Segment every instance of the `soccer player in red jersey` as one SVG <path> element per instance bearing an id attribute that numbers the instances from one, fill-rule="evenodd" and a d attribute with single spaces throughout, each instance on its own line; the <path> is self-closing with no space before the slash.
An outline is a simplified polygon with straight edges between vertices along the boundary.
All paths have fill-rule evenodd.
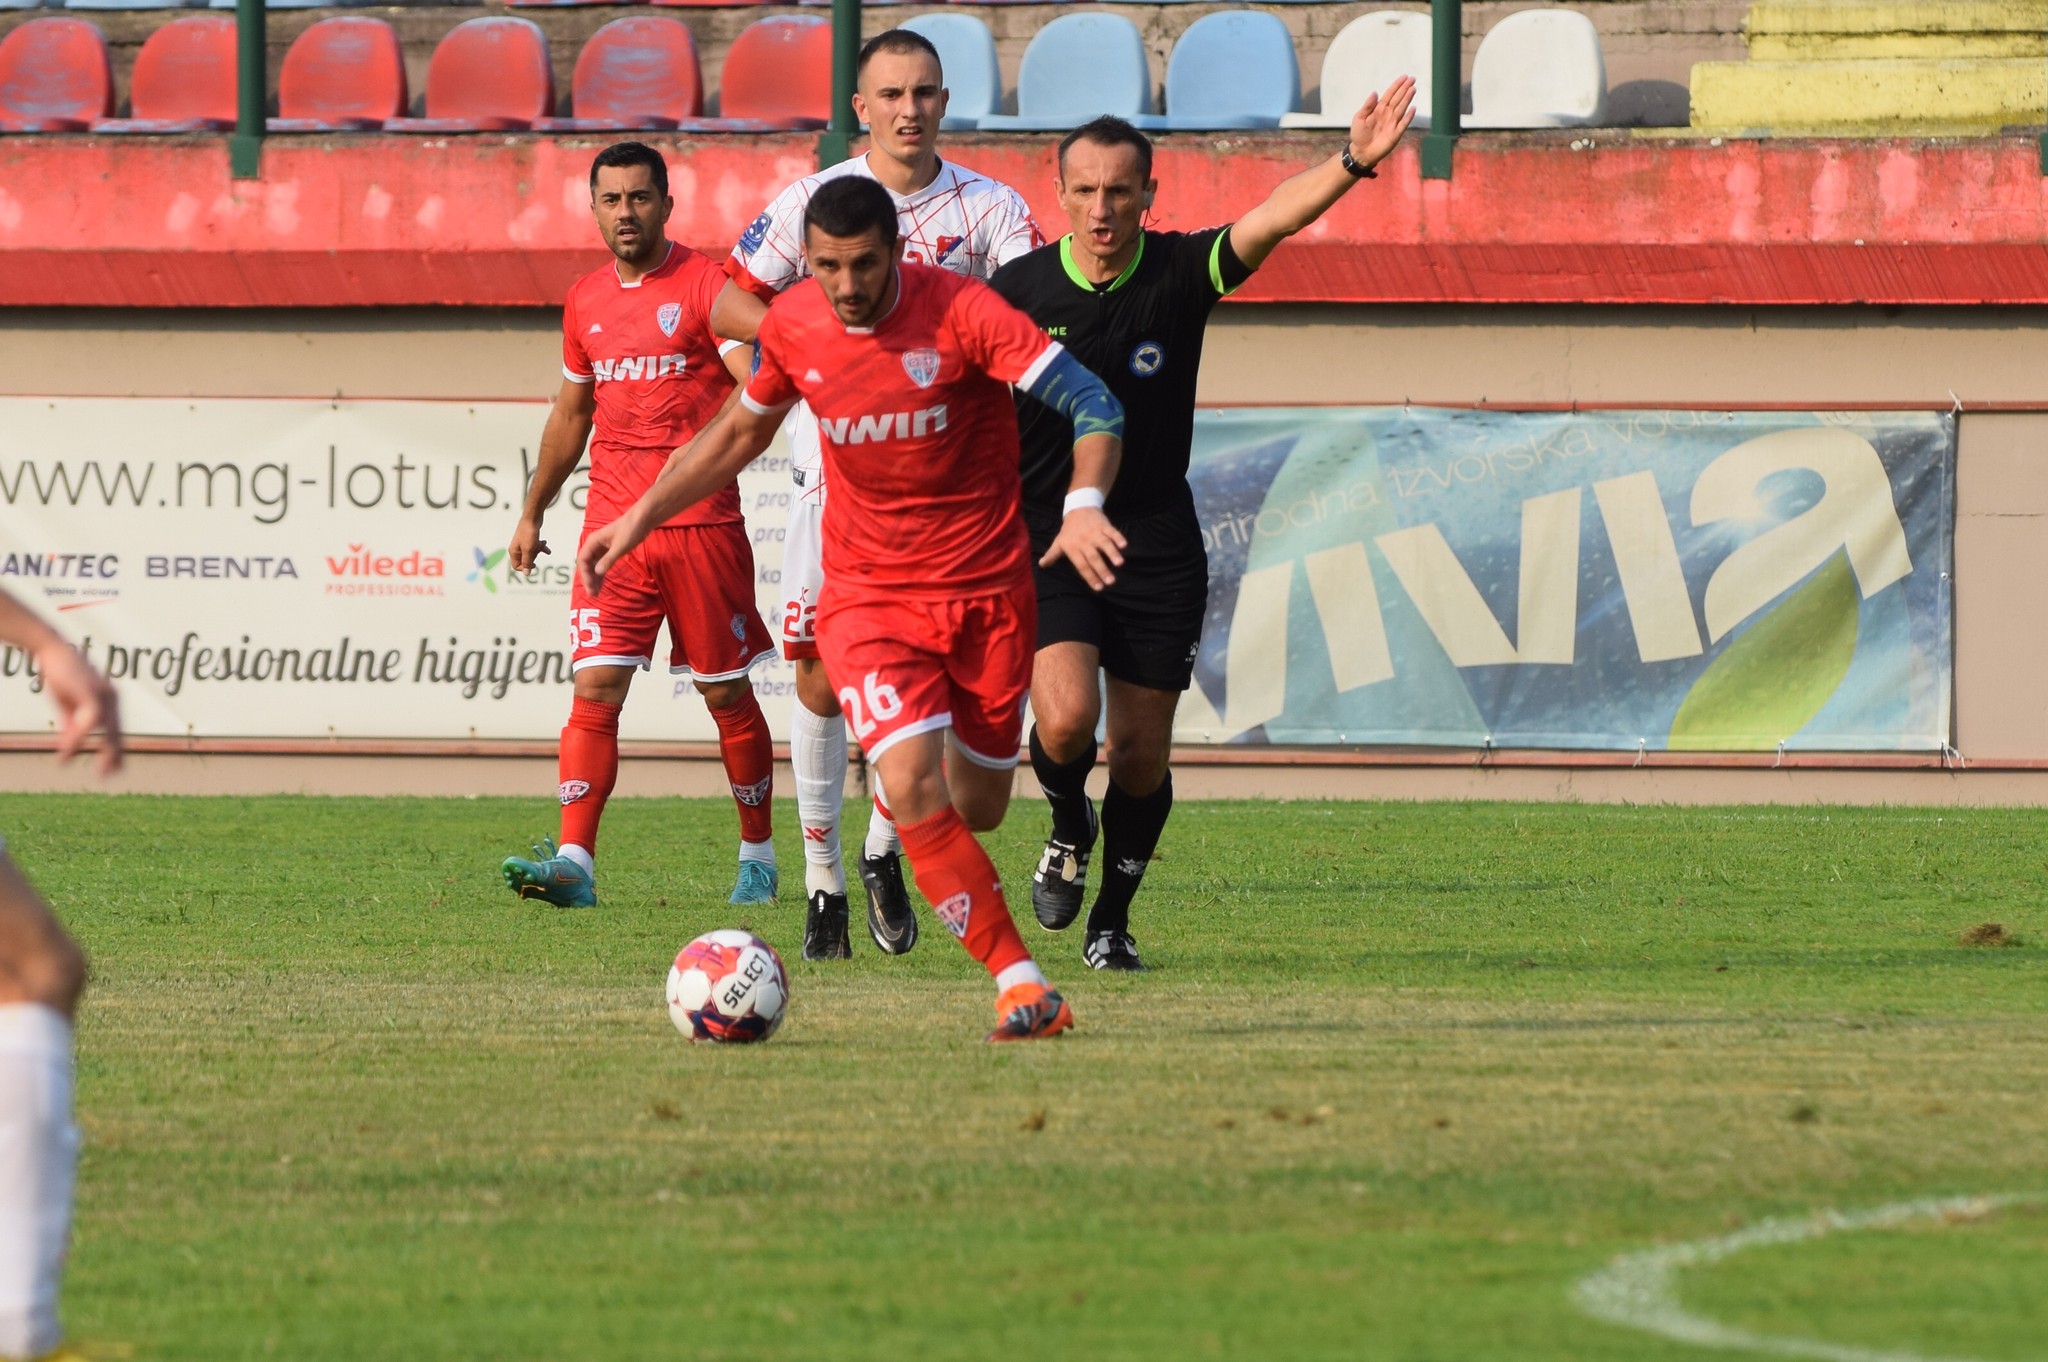
<path id="1" fill-rule="evenodd" d="M 515 892 L 567 907 L 595 904 L 594 861 L 600 816 L 617 776 L 619 715 L 635 669 L 651 666 L 658 629 L 667 620 L 672 641 L 670 671 L 691 674 L 719 730 L 721 754 L 742 825 L 738 875 L 731 902 L 767 902 L 776 896 L 777 876 L 771 830 L 772 739 L 747 673 L 775 650 L 755 605 L 755 566 L 735 483 L 730 475 L 710 496 L 651 527 L 646 544 L 596 591 L 572 588 L 570 620 L 574 698 L 559 750 L 560 843 L 535 846 L 536 859 L 506 858 L 500 871 Z M 581 457 L 595 425 L 585 535 L 627 510 L 655 480 L 671 452 L 703 428 L 728 400 L 751 358 L 744 346 L 716 336 L 711 315 L 726 278 L 717 263 L 665 238 L 672 207 L 664 159 L 646 145 L 625 141 L 598 154 L 591 171 L 592 212 L 615 261 L 572 285 L 563 314 L 563 384 L 543 433 L 537 469 L 507 551 L 512 571 L 529 572 L 545 547 L 541 519 Z"/>
<path id="2" fill-rule="evenodd" d="M 79 1354 L 59 1350 L 58 1290 L 66 1254 L 78 1142 L 72 1107 L 74 1076 L 72 1018 L 86 982 L 86 958 L 7 855 L 0 841 L 0 1358 L 78 1362 Z M 31 657 L 42 689 L 60 714 L 58 760 L 69 760 L 96 728 L 102 732 L 97 767 L 103 776 L 119 768 L 122 752 L 117 700 L 110 684 L 71 647 L 12 597 L 0 591 L 0 639 Z"/>
<path id="3" fill-rule="evenodd" d="M 1009 383 L 1071 416 L 1076 434 L 1069 512 L 1045 559 L 1071 561 L 1090 583 L 1107 584 L 1120 561 L 1121 537 L 1099 510 L 1120 454 L 1122 411 L 1103 384 L 984 284 L 937 268 L 898 262 L 897 214 L 889 193 L 870 179 L 849 176 L 820 187 L 805 209 L 805 255 L 816 283 L 780 293 L 758 329 L 759 364 L 736 406 L 675 457 L 638 505 L 585 539 L 578 571 L 590 587 L 602 583 L 654 524 L 716 489 L 767 446 L 785 412 L 801 397 L 818 416 L 830 486 L 823 526 L 825 573 L 815 629 L 824 666 L 855 733 L 881 769 L 915 878 L 939 919 L 994 976 L 999 994 L 993 1042 L 1050 1036 L 1072 1025 L 1071 1008 L 1046 982 L 1013 924 L 995 868 L 973 834 L 999 825 L 1008 803 L 1035 643 L 1035 602 L 1020 502 L 1019 448 Z"/>

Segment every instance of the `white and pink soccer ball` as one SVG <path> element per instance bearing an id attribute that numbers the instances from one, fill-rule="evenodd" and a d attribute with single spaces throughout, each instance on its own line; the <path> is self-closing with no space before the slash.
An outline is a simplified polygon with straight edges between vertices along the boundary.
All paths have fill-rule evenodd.
<path id="1" fill-rule="evenodd" d="M 777 1030 L 785 1011 L 789 992 L 786 972 L 778 954 L 768 943 L 744 930 L 720 929 L 700 936 L 681 949 L 668 976 L 667 994 L 670 1017 L 680 1033 L 693 1040 L 740 1044 L 765 1040 Z"/>

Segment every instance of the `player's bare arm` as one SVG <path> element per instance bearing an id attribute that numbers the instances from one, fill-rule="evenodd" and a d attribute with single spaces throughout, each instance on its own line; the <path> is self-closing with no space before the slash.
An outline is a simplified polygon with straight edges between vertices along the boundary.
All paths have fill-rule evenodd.
<path id="1" fill-rule="evenodd" d="M 1312 224 L 1358 182 L 1358 176 L 1345 167 L 1342 153 L 1281 183 L 1264 202 L 1243 216 L 1230 230 L 1230 248 L 1247 268 L 1257 269 L 1281 241 Z M 1395 80 L 1383 94 L 1369 95 L 1351 121 L 1346 150 L 1355 165 L 1368 171 L 1394 149 L 1414 118 L 1414 79 L 1403 75 Z"/>
<path id="2" fill-rule="evenodd" d="M 106 776 L 120 768 L 123 752 L 118 700 L 111 684 L 53 629 L 4 591 L 0 591 L 0 641 L 13 646 L 33 659 L 44 692 L 59 714 L 57 761 L 68 762 L 82 750 L 94 732 L 101 734 L 95 766 L 99 775 Z"/>
<path id="3" fill-rule="evenodd" d="M 688 507 L 725 487 L 771 443 L 786 407 L 763 414 L 737 403 L 671 456 L 660 475 L 632 508 L 609 524 L 589 532 L 578 555 L 578 570 L 588 591 L 595 595 L 612 566 L 645 539 L 650 532 Z"/>
<path id="4" fill-rule="evenodd" d="M 1039 563 L 1047 568 L 1064 557 L 1092 588 L 1099 591 L 1114 582 L 1114 568 L 1122 566 L 1126 541 L 1102 511 L 1120 463 L 1124 422 L 1124 409 L 1099 378 L 1056 344 L 1052 344 L 1017 385 L 1025 394 L 1069 419 L 1074 427 L 1073 472 L 1059 532 Z"/>
<path id="5" fill-rule="evenodd" d="M 560 493 L 583 454 L 591 434 L 596 406 L 595 384 L 565 378 L 543 430 L 536 470 L 507 550 L 510 569 L 518 574 L 532 571 L 539 555 L 550 551 L 541 534 L 544 513 Z"/>
<path id="6" fill-rule="evenodd" d="M 767 305 L 757 295 L 728 279 L 714 300 L 709 319 L 712 333 L 723 338 L 751 343 L 756 336 L 761 319 L 767 311 Z"/>

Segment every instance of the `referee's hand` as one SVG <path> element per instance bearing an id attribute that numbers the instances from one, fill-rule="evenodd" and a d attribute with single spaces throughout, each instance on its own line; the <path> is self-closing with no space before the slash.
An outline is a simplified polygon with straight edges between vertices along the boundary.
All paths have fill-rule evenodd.
<path id="1" fill-rule="evenodd" d="M 1059 533 L 1039 562 L 1040 567 L 1050 567 L 1062 558 L 1068 560 L 1092 589 L 1100 592 L 1115 581 L 1113 569 L 1123 565 L 1122 551 L 1128 543 L 1099 507 L 1078 507 L 1065 515 Z"/>

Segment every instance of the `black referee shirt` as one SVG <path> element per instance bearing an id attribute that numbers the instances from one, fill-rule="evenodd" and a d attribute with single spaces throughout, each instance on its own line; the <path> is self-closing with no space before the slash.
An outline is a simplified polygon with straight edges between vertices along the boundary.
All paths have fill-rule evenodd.
<path id="1" fill-rule="evenodd" d="M 1192 233 L 1145 231 L 1134 259 L 1115 280 L 1100 286 L 1089 281 L 1074 262 L 1072 236 L 1019 257 L 998 270 L 990 284 L 1108 385 L 1127 411 L 1121 468 L 1107 499 L 1106 512 L 1118 524 L 1192 504 L 1187 482 L 1199 366 L 1207 320 L 1217 302 L 1245 282 L 1252 273 L 1234 253 L 1225 226 Z M 1046 529 L 1056 532 L 1072 473 L 1073 424 L 1048 407 L 1018 395 L 1024 506 L 1036 538 Z"/>

